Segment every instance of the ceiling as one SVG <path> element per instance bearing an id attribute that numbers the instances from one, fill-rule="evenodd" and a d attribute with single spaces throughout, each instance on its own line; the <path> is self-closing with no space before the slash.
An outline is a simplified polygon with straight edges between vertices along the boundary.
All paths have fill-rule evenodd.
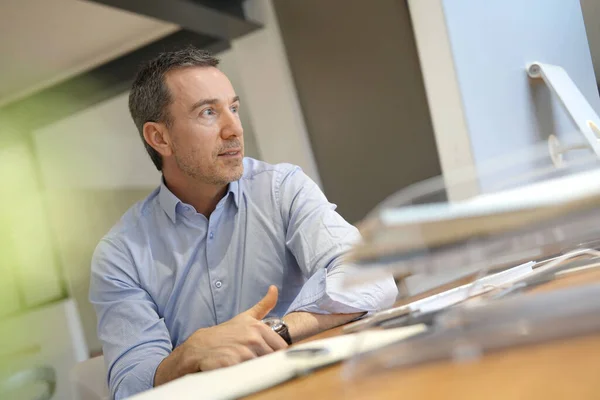
<path id="1" fill-rule="evenodd" d="M 119 10 L 83 0 L 2 0 L 0 6 L 0 91 L 0 106 L 23 97 L 108 61 L 167 35 L 179 29 L 177 25 L 165 23 L 158 20 Z"/>

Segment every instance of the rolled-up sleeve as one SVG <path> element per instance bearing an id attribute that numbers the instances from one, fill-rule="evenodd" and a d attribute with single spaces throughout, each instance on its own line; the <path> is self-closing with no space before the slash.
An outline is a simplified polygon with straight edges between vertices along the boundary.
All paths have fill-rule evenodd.
<path id="1" fill-rule="evenodd" d="M 352 274 L 353 266 L 342 263 L 342 256 L 361 238 L 358 230 L 335 211 L 336 206 L 328 201 L 318 186 L 297 167 L 291 167 L 286 173 L 282 174 L 277 193 L 286 230 L 286 246 L 295 257 L 304 275 L 308 279 L 298 295 L 289 307 L 287 312 L 302 311 L 321 314 L 366 312 L 372 312 L 392 306 L 397 296 L 397 288 L 391 275 L 376 281 L 357 284 L 347 287 L 344 283 L 346 276 Z"/>
<path id="2" fill-rule="evenodd" d="M 121 399 L 152 388 L 156 369 L 160 363 L 172 350 L 172 343 L 163 319 L 159 317 L 156 305 L 150 296 L 140 285 L 134 264 L 128 252 L 116 242 L 105 238 L 100 242 L 93 256 L 90 286 L 90 301 L 94 305 L 98 320 L 98 335 L 103 345 L 103 350 L 108 373 L 108 383 L 112 399 Z"/>

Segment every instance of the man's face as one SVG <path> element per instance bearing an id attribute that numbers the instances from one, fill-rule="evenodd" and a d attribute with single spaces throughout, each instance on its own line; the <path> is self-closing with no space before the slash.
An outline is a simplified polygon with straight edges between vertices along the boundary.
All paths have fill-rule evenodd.
<path id="1" fill-rule="evenodd" d="M 204 183 L 216 185 L 223 185 L 241 178 L 243 171 L 242 161 L 244 153 L 243 130 L 238 113 L 239 100 L 228 78 L 215 67 L 187 67 L 168 72 L 165 79 L 172 101 L 169 107 L 171 122 L 169 129 L 172 145 L 173 156 L 177 166 L 183 173 Z"/>

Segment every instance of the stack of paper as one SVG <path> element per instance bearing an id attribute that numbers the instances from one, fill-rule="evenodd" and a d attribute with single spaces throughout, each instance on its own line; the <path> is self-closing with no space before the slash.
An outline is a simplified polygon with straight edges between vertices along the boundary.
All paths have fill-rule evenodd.
<path id="1" fill-rule="evenodd" d="M 529 252 L 527 260 L 539 255 L 540 246 L 563 239 L 554 227 L 570 226 L 570 219 L 591 211 L 600 205 L 600 170 L 596 169 L 568 176 L 545 181 L 506 191 L 478 196 L 465 201 L 450 203 L 440 203 L 383 209 L 358 225 L 364 240 L 355 246 L 348 256 L 349 261 L 363 266 L 378 267 L 386 264 L 402 263 L 407 266 L 407 273 L 432 273 L 431 269 L 423 268 L 421 261 L 411 264 L 416 259 L 431 256 L 438 252 L 445 253 L 442 262 L 449 262 L 448 268 L 457 267 L 465 256 L 471 262 L 478 260 L 485 264 L 492 252 L 509 256 L 516 252 Z M 584 228 L 594 230 L 594 224 L 589 224 Z M 515 236 L 526 232 L 529 236 Z M 515 264 L 513 258 L 506 262 Z M 457 258 L 453 260 L 448 255 L 453 255 Z M 492 241 L 499 237 L 502 241 Z"/>

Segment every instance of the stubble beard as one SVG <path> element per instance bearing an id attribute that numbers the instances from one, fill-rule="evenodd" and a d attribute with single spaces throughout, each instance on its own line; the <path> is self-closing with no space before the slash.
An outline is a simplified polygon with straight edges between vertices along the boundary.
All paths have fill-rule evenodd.
<path id="1" fill-rule="evenodd" d="M 241 178 L 244 170 L 243 165 L 243 158 L 229 160 L 225 160 L 226 168 L 219 168 L 220 161 L 218 157 L 218 153 L 211 155 L 211 161 L 208 163 L 201 159 L 198 160 L 192 151 L 191 155 L 185 156 L 175 155 L 175 160 L 180 170 L 197 181 L 207 184 L 219 186 L 228 184 Z M 209 165 L 209 168 L 202 168 L 201 165 Z"/>

